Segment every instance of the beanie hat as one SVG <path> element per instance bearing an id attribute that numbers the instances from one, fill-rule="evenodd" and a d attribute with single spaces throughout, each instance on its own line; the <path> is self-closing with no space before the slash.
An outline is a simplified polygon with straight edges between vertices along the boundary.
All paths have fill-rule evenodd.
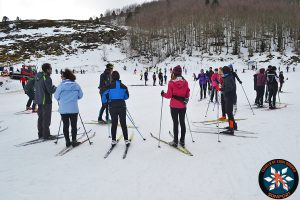
<path id="1" fill-rule="evenodd" d="M 174 75 L 182 75 L 182 70 L 181 66 L 177 65 L 179 66 L 174 67 L 174 69 L 172 71 Z"/>
<path id="2" fill-rule="evenodd" d="M 106 69 L 111 69 L 109 70 L 113 69 L 113 64 L 109 63 L 106 65 Z"/>
<path id="3" fill-rule="evenodd" d="M 115 81 L 120 79 L 120 73 L 119 75 L 118 71 L 113 71 L 111 77 L 112 75 L 112 80 L 114 80 Z"/>
<path id="4" fill-rule="evenodd" d="M 222 70 L 223 70 L 223 74 L 229 74 L 230 72 L 231 71 L 229 67 L 225 66 L 224 66 Z"/>

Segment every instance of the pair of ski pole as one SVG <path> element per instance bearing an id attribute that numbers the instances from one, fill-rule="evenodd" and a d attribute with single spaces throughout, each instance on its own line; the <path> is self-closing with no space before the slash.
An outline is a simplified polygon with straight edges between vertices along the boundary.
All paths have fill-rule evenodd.
<path id="1" fill-rule="evenodd" d="M 159 133 L 158 148 L 161 148 L 160 144 L 161 128 L 162 118 L 163 104 L 163 96 L 162 98 L 161 105 L 160 120 Z M 191 130 L 190 125 L 187 114 L 186 112 L 187 123 L 188 121 L 189 131 L 191 136 L 192 142 L 195 142 L 193 138 L 193 136 Z"/>

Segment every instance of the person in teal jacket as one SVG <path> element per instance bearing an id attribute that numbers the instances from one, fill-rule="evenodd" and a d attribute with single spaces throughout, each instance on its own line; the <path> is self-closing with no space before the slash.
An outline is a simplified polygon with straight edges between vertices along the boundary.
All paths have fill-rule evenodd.
<path id="1" fill-rule="evenodd" d="M 59 110 L 58 110 L 61 115 L 61 118 L 63 122 L 63 130 L 66 142 L 66 146 L 68 147 L 72 145 L 74 147 L 79 145 L 79 143 L 76 138 L 77 138 L 77 124 L 79 109 L 78 104 L 78 100 L 82 98 L 83 97 L 83 93 L 79 85 L 75 82 L 76 78 L 76 77 L 72 72 L 71 70 L 67 69 L 61 75 L 62 80 L 61 84 L 58 86 L 54 95 L 55 99 L 58 101 L 59 105 Z M 71 122 L 72 143 L 70 142 L 69 133 L 69 126 Z"/>

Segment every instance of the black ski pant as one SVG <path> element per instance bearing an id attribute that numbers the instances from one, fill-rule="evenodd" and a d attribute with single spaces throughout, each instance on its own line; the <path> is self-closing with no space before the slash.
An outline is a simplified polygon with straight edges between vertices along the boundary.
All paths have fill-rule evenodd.
<path id="1" fill-rule="evenodd" d="M 204 95 L 204 98 L 206 98 L 207 84 L 202 84 L 204 85 L 200 84 L 200 99 L 202 99 Z"/>
<path id="2" fill-rule="evenodd" d="M 116 141 L 116 135 L 118 123 L 118 118 L 120 121 L 120 122 L 123 134 L 124 140 L 128 140 L 128 131 L 126 121 L 126 107 L 110 107 L 110 113 L 112 122 L 111 126 L 111 130 L 112 140 Z"/>
<path id="3" fill-rule="evenodd" d="M 268 102 L 269 100 L 269 106 L 271 106 L 275 107 L 276 105 L 276 97 L 278 90 L 278 86 L 276 85 L 272 86 L 270 86 L 269 89 L 269 97 Z"/>
<path id="4" fill-rule="evenodd" d="M 265 100 L 268 100 L 269 98 L 269 86 L 267 85 L 265 93 Z"/>
<path id="5" fill-rule="evenodd" d="M 256 103 L 261 106 L 263 105 L 263 100 L 265 88 L 265 86 L 258 86 L 256 92 L 257 90 L 257 102 Z"/>
<path id="6" fill-rule="evenodd" d="M 49 129 L 51 122 L 52 108 L 52 104 L 48 104 L 42 105 L 38 105 L 38 134 L 39 138 L 42 138 L 47 139 L 50 135 L 50 127 Z"/>
<path id="7" fill-rule="evenodd" d="M 27 95 L 29 98 L 27 102 L 26 107 L 31 107 L 31 103 L 32 105 L 32 110 L 35 110 L 36 106 L 35 102 L 34 101 L 34 94 L 27 94 Z"/>
<path id="8" fill-rule="evenodd" d="M 186 108 L 172 108 L 171 106 L 171 114 L 173 122 L 174 143 L 178 144 L 178 126 L 180 122 L 181 131 L 181 135 L 180 140 L 181 143 L 185 143 L 185 139 L 186 129 L 185 122 Z"/>
<path id="9" fill-rule="evenodd" d="M 212 88 L 210 100 L 213 101 L 214 95 L 215 97 L 215 101 L 218 102 L 218 92 L 213 86 Z"/>
<path id="10" fill-rule="evenodd" d="M 70 142 L 69 133 L 69 127 L 71 123 L 71 125 L 72 141 L 76 141 L 77 135 L 77 127 L 78 113 L 75 113 L 71 114 L 61 114 L 61 118 L 63 122 L 63 131 L 66 142 Z"/>
<path id="11" fill-rule="evenodd" d="M 153 86 L 157 85 L 156 84 L 156 79 L 153 79 Z"/>
<path id="12" fill-rule="evenodd" d="M 234 91 L 233 93 L 225 94 L 224 93 L 225 107 L 226 113 L 228 117 L 229 126 L 230 128 L 234 128 L 235 127 L 231 127 L 231 123 L 230 125 L 231 121 L 233 126 L 235 123 L 233 112 L 233 107 L 235 99 Z"/>
<path id="13" fill-rule="evenodd" d="M 282 92 L 283 82 L 280 82 L 280 85 L 279 92 Z"/>
<path id="14" fill-rule="evenodd" d="M 110 119 L 109 118 L 108 104 L 103 104 L 103 102 L 101 108 L 99 112 L 98 121 L 102 120 L 102 117 L 105 110 L 106 112 L 106 120 Z M 100 93 L 101 98 L 102 98 L 102 94 Z"/>
<path id="15" fill-rule="evenodd" d="M 226 116 L 226 112 L 225 99 L 223 94 L 221 92 L 221 103 L 222 117 Z"/>

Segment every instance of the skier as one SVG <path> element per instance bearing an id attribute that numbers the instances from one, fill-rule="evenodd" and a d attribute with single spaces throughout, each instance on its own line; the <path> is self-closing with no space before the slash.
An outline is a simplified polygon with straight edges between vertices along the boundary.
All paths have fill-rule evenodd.
<path id="1" fill-rule="evenodd" d="M 200 73 L 199 73 L 197 78 L 195 79 L 198 80 L 199 80 L 200 92 L 200 100 L 204 99 L 203 98 L 203 95 L 205 99 L 206 98 L 206 94 L 207 86 L 208 78 L 206 74 L 205 74 L 203 69 L 201 69 Z"/>
<path id="2" fill-rule="evenodd" d="M 113 71 L 112 74 L 112 81 L 111 83 L 106 89 L 102 95 L 102 100 L 104 103 L 108 103 L 112 121 L 111 133 L 112 135 L 112 146 L 116 145 L 117 143 L 116 138 L 116 134 L 118 122 L 118 118 L 120 119 L 120 123 L 122 128 L 123 135 L 125 142 L 126 146 L 129 146 L 130 142 L 128 139 L 128 131 L 126 123 L 126 106 L 125 99 L 126 101 L 129 97 L 129 93 L 127 87 L 121 82 L 119 73 L 117 71 Z"/>
<path id="3" fill-rule="evenodd" d="M 268 99 L 269 96 L 269 88 L 267 83 L 267 85 L 265 95 L 265 103 L 269 103 L 268 102 L 269 97 Z M 270 70 L 271 72 L 272 67 L 273 66 L 269 65 L 265 73 L 266 78 L 268 73 Z"/>
<path id="4" fill-rule="evenodd" d="M 188 83 L 182 76 L 182 69 L 180 66 L 176 66 L 173 70 L 171 75 L 171 79 L 168 84 L 168 90 L 166 94 L 162 89 L 161 94 L 161 96 L 168 99 L 171 99 L 170 103 L 172 120 L 173 120 L 173 124 L 174 140 L 168 144 L 172 146 L 177 147 L 178 145 L 178 117 L 179 119 L 181 130 L 180 144 L 183 148 L 185 145 L 185 138 L 186 128 L 185 124 L 186 106 L 188 99 L 190 95 L 190 90 L 188 84 Z"/>
<path id="5" fill-rule="evenodd" d="M 145 86 L 147 85 L 148 77 L 148 70 L 146 70 L 144 74 Z"/>
<path id="6" fill-rule="evenodd" d="M 258 107 L 263 107 L 263 100 L 265 88 L 266 81 L 265 70 L 266 69 L 262 68 L 259 71 L 259 72 L 256 77 L 257 77 L 256 85 L 257 97 L 257 103 Z"/>
<path id="7" fill-rule="evenodd" d="M 104 95 L 102 95 L 105 89 L 111 82 L 111 73 L 113 69 L 113 65 L 111 63 L 107 63 L 105 71 L 100 75 L 100 83 L 98 88 L 99 90 L 100 95 L 101 97 Z M 102 101 L 102 105 L 100 111 L 99 110 L 98 122 L 101 123 L 108 123 L 109 121 L 109 116 L 108 105 Z M 102 118 L 104 111 L 106 111 L 106 120 L 105 122 Z"/>
<path id="8" fill-rule="evenodd" d="M 20 81 L 22 85 L 23 89 L 24 89 L 25 86 L 28 81 L 26 77 L 24 76 L 23 75 L 20 79 Z"/>
<path id="9" fill-rule="evenodd" d="M 220 83 L 220 78 L 218 72 L 218 68 L 215 68 L 214 73 L 211 77 L 211 82 L 212 88 L 210 101 L 213 102 L 214 95 L 215 95 L 215 99 L 217 103 L 218 101 L 218 97 L 217 99 L 219 85 Z"/>
<path id="10" fill-rule="evenodd" d="M 277 69 L 274 65 L 269 72 L 267 74 L 267 83 L 269 90 L 269 99 L 268 97 L 269 105 L 269 109 L 275 109 L 276 107 L 276 97 L 278 90 L 278 77 L 276 71 Z"/>
<path id="11" fill-rule="evenodd" d="M 287 74 L 289 71 L 289 66 L 287 66 L 286 68 Z"/>
<path id="12" fill-rule="evenodd" d="M 236 79 L 241 85 L 242 83 L 242 82 L 235 71 L 233 69 L 233 65 L 231 64 L 227 67 L 229 67 L 234 78 L 235 83 L 236 83 Z M 235 94 L 234 109 L 236 113 L 237 107 L 237 94 L 235 90 Z"/>
<path id="13" fill-rule="evenodd" d="M 221 89 L 224 96 L 225 104 L 225 109 L 228 117 L 229 125 L 229 126 L 228 130 L 223 131 L 220 133 L 229 134 L 234 134 L 234 130 L 237 130 L 237 125 L 235 122 L 233 112 L 233 107 L 235 100 L 235 96 L 236 86 L 233 75 L 232 76 L 231 70 L 229 67 L 225 66 L 222 71 L 223 71 L 222 80 L 223 82 L 222 87 Z"/>
<path id="14" fill-rule="evenodd" d="M 156 84 L 156 75 L 154 71 L 152 78 L 153 76 L 153 86 L 157 85 Z"/>
<path id="15" fill-rule="evenodd" d="M 293 67 L 293 72 L 295 72 L 295 67 Z"/>
<path id="16" fill-rule="evenodd" d="M 58 74 L 58 69 L 55 69 L 56 74 Z"/>
<path id="17" fill-rule="evenodd" d="M 61 79 L 62 77 L 62 81 L 61 83 L 58 87 L 54 95 L 55 99 L 58 101 L 59 105 L 59 110 L 58 110 L 61 115 L 61 119 L 63 123 L 63 131 L 66 142 L 66 147 L 68 147 L 72 145 L 74 147 L 79 145 L 81 143 L 77 141 L 77 123 L 79 110 L 78 105 L 78 100 L 82 98 L 83 94 L 83 93 L 79 85 L 75 82 L 76 78 L 76 76 L 68 69 L 66 69 L 62 74 Z M 72 144 L 69 137 L 69 126 L 71 122 Z"/>
<path id="18" fill-rule="evenodd" d="M 255 105 L 259 105 L 258 101 L 259 97 L 257 87 L 257 77 L 259 73 L 255 73 L 253 76 L 254 78 L 254 89 L 256 92 Z"/>
<path id="19" fill-rule="evenodd" d="M 158 76 L 159 78 L 159 85 L 161 85 L 162 87 L 163 83 L 163 72 L 162 74 L 161 69 Z"/>
<path id="20" fill-rule="evenodd" d="M 279 79 L 280 85 L 279 92 L 282 92 L 282 88 L 284 81 L 284 76 L 282 70 L 279 75 Z"/>
<path id="21" fill-rule="evenodd" d="M 210 68 L 209 66 L 209 71 L 206 73 L 209 80 L 208 81 L 208 94 L 211 95 L 212 86 L 211 83 L 211 78 L 214 73 L 211 66 Z"/>
<path id="22" fill-rule="evenodd" d="M 143 78 L 143 71 L 141 69 L 140 76 L 140 80 L 144 79 Z"/>
<path id="23" fill-rule="evenodd" d="M 38 137 L 46 140 L 50 140 L 57 139 L 55 138 L 57 137 L 50 134 L 50 130 L 49 128 L 51 123 L 52 107 L 52 94 L 54 94 L 56 90 L 56 88 L 52 83 L 51 75 L 52 73 L 52 68 L 50 64 L 45 62 L 42 66 L 42 72 L 39 72 L 35 77 L 35 83 L 34 87 L 35 91 L 35 103 L 38 104 Z"/>
<path id="24" fill-rule="evenodd" d="M 196 81 L 197 81 L 197 77 L 195 73 L 193 73 L 193 80 Z"/>
<path id="25" fill-rule="evenodd" d="M 35 81 L 33 77 L 29 78 L 27 83 L 24 87 L 25 95 L 26 93 L 29 98 L 26 105 L 26 110 L 32 110 L 32 112 L 37 112 L 36 108 L 36 104 L 34 98 L 35 94 L 34 87 Z M 31 105 L 32 103 L 32 107 Z"/>
<path id="26" fill-rule="evenodd" d="M 134 73 L 136 76 L 137 71 L 135 68 Z"/>
<path id="27" fill-rule="evenodd" d="M 167 76 L 165 72 L 164 79 L 165 85 L 167 82 Z"/>

